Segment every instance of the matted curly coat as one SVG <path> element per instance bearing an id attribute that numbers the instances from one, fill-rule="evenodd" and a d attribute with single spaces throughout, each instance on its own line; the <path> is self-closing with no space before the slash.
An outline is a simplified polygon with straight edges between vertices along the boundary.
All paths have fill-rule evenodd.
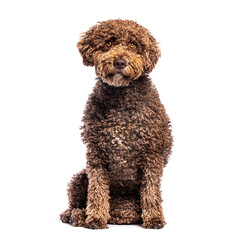
<path id="1" fill-rule="evenodd" d="M 74 226 L 81 226 L 94 229 L 107 228 L 107 223 L 120 224 L 141 223 L 144 228 L 162 228 L 165 224 L 161 203 L 162 201 L 160 187 L 160 182 L 164 167 L 167 163 L 171 150 L 173 140 L 171 134 L 170 121 L 159 98 L 158 92 L 148 76 L 156 64 L 160 56 L 160 52 L 157 42 L 147 29 L 132 21 L 119 19 L 100 22 L 82 35 L 77 45 L 85 66 L 95 66 L 97 81 L 92 93 L 88 99 L 84 113 L 82 131 L 81 136 L 87 147 L 87 165 L 85 169 L 73 176 L 68 188 L 69 206 L 67 210 L 61 214 L 61 220 L 66 223 L 70 223 Z"/>

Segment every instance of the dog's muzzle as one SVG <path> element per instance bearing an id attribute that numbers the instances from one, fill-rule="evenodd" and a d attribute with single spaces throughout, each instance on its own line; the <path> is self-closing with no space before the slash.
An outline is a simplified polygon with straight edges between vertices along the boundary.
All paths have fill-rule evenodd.
<path id="1" fill-rule="evenodd" d="M 143 68 L 143 64 L 141 56 L 131 52 L 125 50 L 121 47 L 113 49 L 108 52 L 102 53 L 96 56 L 95 63 L 95 67 L 97 76 L 101 78 L 102 81 L 114 86 L 127 86 L 134 80 L 138 78 L 142 74 Z"/>

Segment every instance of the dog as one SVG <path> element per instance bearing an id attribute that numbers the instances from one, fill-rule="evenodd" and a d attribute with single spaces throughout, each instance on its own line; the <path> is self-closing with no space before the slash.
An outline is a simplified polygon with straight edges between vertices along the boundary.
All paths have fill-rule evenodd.
<path id="1" fill-rule="evenodd" d="M 163 105 L 160 101 L 158 93 L 149 76 L 156 64 L 161 54 L 158 44 L 155 39 L 147 29 L 133 21 L 117 19 L 100 22 L 81 35 L 80 41 L 76 44 L 86 66 L 94 66 L 97 78 L 96 84 L 88 99 L 84 112 L 81 136 L 87 147 L 86 157 L 87 161 L 86 168 L 74 175 L 68 186 L 69 208 L 60 215 L 63 222 L 92 229 L 108 228 L 108 224 L 140 224 L 145 228 L 162 228 L 166 223 L 163 215 L 160 185 L 163 169 L 168 162 L 172 147 L 173 141 L 171 130 L 171 123 Z"/>

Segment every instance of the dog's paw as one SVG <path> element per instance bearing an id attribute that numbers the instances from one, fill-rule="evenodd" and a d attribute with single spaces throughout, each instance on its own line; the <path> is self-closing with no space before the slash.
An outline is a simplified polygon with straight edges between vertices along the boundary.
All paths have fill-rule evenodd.
<path id="1" fill-rule="evenodd" d="M 71 214 L 71 210 L 69 209 L 65 210 L 64 212 L 60 214 L 60 218 L 63 223 L 69 223 L 70 221 Z"/>
<path id="2" fill-rule="evenodd" d="M 106 220 L 105 222 L 104 219 L 99 218 L 99 219 L 92 217 L 88 216 L 86 220 L 86 225 L 84 226 L 90 229 L 107 229 L 108 227 L 107 222 L 106 224 Z"/>
<path id="3" fill-rule="evenodd" d="M 166 223 L 165 221 L 160 218 L 154 218 L 150 219 L 146 220 L 148 221 L 143 221 L 143 224 L 141 226 L 148 229 L 158 229 L 163 228 Z"/>
<path id="4" fill-rule="evenodd" d="M 70 221 L 73 226 L 78 227 L 84 227 L 85 225 L 85 210 L 81 209 L 73 209 L 71 215 Z"/>

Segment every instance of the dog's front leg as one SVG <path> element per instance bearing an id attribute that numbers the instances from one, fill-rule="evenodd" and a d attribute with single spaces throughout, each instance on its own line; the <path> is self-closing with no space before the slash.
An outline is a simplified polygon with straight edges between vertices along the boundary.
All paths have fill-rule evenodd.
<path id="1" fill-rule="evenodd" d="M 97 229 L 108 228 L 107 223 L 108 220 L 110 216 L 109 213 L 109 183 L 106 171 L 102 165 L 99 165 L 95 166 L 90 166 L 87 168 L 87 172 L 89 181 L 88 189 L 87 212 L 86 227 L 93 229 Z"/>
<path id="2" fill-rule="evenodd" d="M 162 174 L 163 166 L 160 156 L 147 156 L 146 161 L 143 168 L 143 179 L 141 187 L 141 193 L 140 191 L 141 198 L 142 218 L 143 222 L 142 226 L 145 228 L 162 228 L 165 224 L 164 215 L 163 215 L 161 203 L 162 201 L 161 197 L 160 184 Z"/>

